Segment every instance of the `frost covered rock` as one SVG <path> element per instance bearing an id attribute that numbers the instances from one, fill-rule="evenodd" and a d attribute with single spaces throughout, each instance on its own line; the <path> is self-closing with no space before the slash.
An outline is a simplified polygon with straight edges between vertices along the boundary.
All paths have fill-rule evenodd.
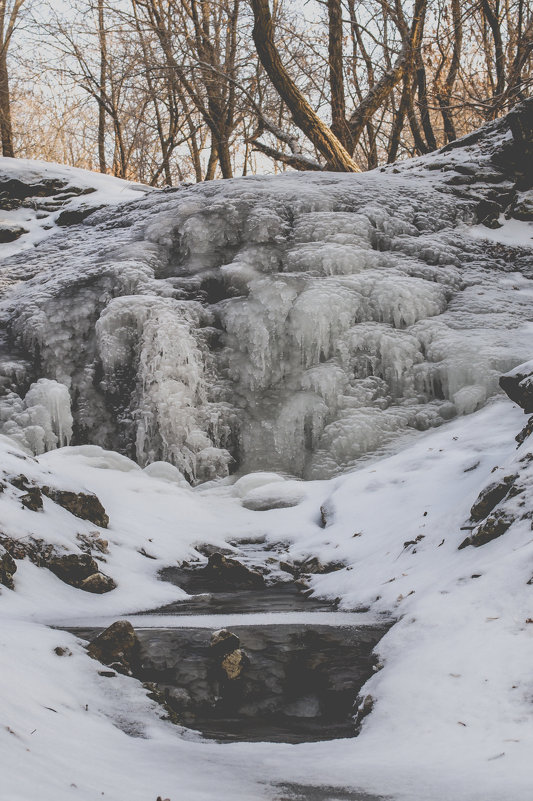
<path id="1" fill-rule="evenodd" d="M 115 589 L 117 585 L 112 578 L 100 572 L 95 572 L 80 582 L 79 588 L 87 592 L 90 592 L 96 594 L 103 594 Z"/>
<path id="2" fill-rule="evenodd" d="M 0 245 L 14 241 L 27 232 L 27 230 L 19 225 L 0 220 Z"/>
<path id="3" fill-rule="evenodd" d="M 125 620 L 121 620 L 114 623 L 92 640 L 87 649 L 89 656 L 113 668 L 119 672 L 127 675 L 131 675 L 138 669 L 140 657 L 140 644 L 132 624 Z"/>
<path id="4" fill-rule="evenodd" d="M 305 490 L 302 484 L 292 481 L 281 484 L 276 482 L 250 490 L 242 499 L 242 505 L 246 508 L 255 511 L 265 511 L 275 509 L 289 508 L 298 505 L 305 497 Z"/>
<path id="5" fill-rule="evenodd" d="M 96 495 L 88 493 L 61 490 L 49 487 L 42 487 L 42 491 L 45 495 L 68 511 L 72 514 L 84 520 L 88 520 L 98 526 L 105 528 L 109 525 L 109 518 L 102 504 Z"/>
<path id="6" fill-rule="evenodd" d="M 14 583 L 13 576 L 17 569 L 17 566 L 15 561 L 10 554 L 5 548 L 4 546 L 0 545 L 0 584 L 1 584 L 9 589 L 14 589 Z"/>
<path id="7" fill-rule="evenodd" d="M 184 488 L 190 488 L 190 485 L 185 478 L 173 464 L 161 461 L 157 461 L 147 465 L 144 469 L 144 473 L 154 478 L 170 482 Z"/>

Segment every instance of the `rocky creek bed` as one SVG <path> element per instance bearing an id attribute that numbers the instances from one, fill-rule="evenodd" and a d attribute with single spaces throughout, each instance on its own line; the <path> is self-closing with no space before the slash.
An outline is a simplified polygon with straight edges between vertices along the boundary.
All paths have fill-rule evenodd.
<path id="1" fill-rule="evenodd" d="M 391 620 L 379 620 L 364 613 L 336 612 L 334 603 L 307 597 L 296 580 L 266 585 L 257 573 L 236 560 L 228 560 L 235 589 L 230 588 L 226 569 L 219 575 L 208 567 L 217 561 L 218 555 L 208 563 L 184 568 L 168 568 L 161 577 L 186 588 L 191 597 L 155 611 L 130 617 L 133 628 L 123 620 L 109 636 L 103 624 L 68 628 L 91 643 L 89 652 L 115 669 L 127 672 L 146 683 L 156 699 L 164 704 L 175 722 L 201 732 L 206 737 L 224 741 L 266 741 L 295 743 L 355 736 L 359 717 L 369 708 L 360 695 L 361 688 L 379 664 L 373 649 L 391 625 Z"/>

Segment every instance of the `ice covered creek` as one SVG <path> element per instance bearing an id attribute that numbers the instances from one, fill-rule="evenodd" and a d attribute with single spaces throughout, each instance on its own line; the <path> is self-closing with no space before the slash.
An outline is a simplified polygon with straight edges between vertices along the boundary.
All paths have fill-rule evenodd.
<path id="1" fill-rule="evenodd" d="M 263 585 L 259 575 L 244 565 L 242 575 L 225 576 L 211 569 L 212 557 L 209 564 L 164 569 L 160 577 L 187 590 L 189 598 L 151 612 L 126 617 L 134 626 L 140 645 L 140 656 L 134 676 L 156 688 L 157 698 L 164 702 L 177 722 L 220 741 L 265 741 L 294 743 L 355 736 L 357 727 L 354 717 L 359 690 L 377 667 L 373 649 L 393 622 L 365 613 L 336 612 L 334 603 L 306 597 L 297 581 Z M 92 640 L 112 621 L 105 620 L 96 625 L 69 629 L 84 639 Z"/>

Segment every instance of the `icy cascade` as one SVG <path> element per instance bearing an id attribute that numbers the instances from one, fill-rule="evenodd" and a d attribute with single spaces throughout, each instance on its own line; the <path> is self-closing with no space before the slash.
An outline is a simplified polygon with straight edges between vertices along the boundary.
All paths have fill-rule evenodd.
<path id="1" fill-rule="evenodd" d="M 494 181 L 502 195 L 512 195 L 514 183 L 481 160 L 480 151 L 468 147 L 445 157 L 439 153 L 400 171 L 354 175 L 309 174 L 244 179 L 155 194 L 117 209 L 98 212 L 67 235 L 59 233 L 30 256 L 5 261 L 4 276 L 16 283 L 3 299 L 0 316 L 8 336 L 8 357 L 0 367 L 5 394 L 1 404 L 4 430 L 39 451 L 64 443 L 70 438 L 66 399 L 62 396 L 61 413 L 53 411 L 51 386 L 58 381 L 71 395 L 75 443 L 88 442 L 121 451 L 144 465 L 162 460 L 172 463 L 193 483 L 226 474 L 230 470 L 277 470 L 307 477 L 332 476 L 409 429 L 424 429 L 480 407 L 498 388 L 498 376 L 530 356 L 532 289 L 525 252 L 496 246 L 470 236 L 469 226 L 477 222 L 480 199 Z M 479 182 L 470 196 L 449 187 L 457 164 Z M 22 400 L 30 383 L 44 376 L 39 403 L 35 388 Z M 27 432 L 46 411 L 50 420 L 39 419 L 40 433 Z"/>

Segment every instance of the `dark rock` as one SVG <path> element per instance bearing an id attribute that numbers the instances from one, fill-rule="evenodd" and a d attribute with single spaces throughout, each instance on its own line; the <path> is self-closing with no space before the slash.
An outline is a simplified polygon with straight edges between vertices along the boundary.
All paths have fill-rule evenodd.
<path id="1" fill-rule="evenodd" d="M 483 199 L 478 204 L 476 210 L 476 214 L 478 222 L 492 229 L 496 228 L 501 226 L 498 219 L 502 211 L 502 209 L 500 205 L 494 201 Z"/>
<path id="2" fill-rule="evenodd" d="M 103 506 L 96 495 L 82 492 L 74 492 L 56 489 L 44 486 L 41 490 L 45 495 L 74 515 L 84 520 L 88 520 L 94 524 L 106 529 L 109 523 L 109 518 Z"/>
<path id="3" fill-rule="evenodd" d="M 96 572 L 85 579 L 79 584 L 79 589 L 96 594 L 103 594 L 115 589 L 117 585 L 112 578 L 100 572 Z"/>
<path id="4" fill-rule="evenodd" d="M 240 678 L 243 671 L 249 664 L 249 660 L 245 653 L 241 649 L 237 649 L 227 654 L 221 661 L 221 668 L 224 672 L 227 679 L 233 681 Z"/>
<path id="5" fill-rule="evenodd" d="M 100 205 L 93 207 L 82 207 L 70 210 L 68 209 L 61 212 L 55 220 L 56 224 L 63 227 L 75 225 L 82 223 L 86 218 L 103 207 Z"/>
<path id="6" fill-rule="evenodd" d="M 0 244 L 10 243 L 16 240 L 25 233 L 28 233 L 27 229 L 15 224 L 11 224 L 4 221 L 0 221 Z"/>
<path id="7" fill-rule="evenodd" d="M 477 522 L 483 520 L 495 507 L 499 503 L 507 496 L 513 484 L 519 475 L 515 474 L 513 475 L 505 476 L 501 481 L 492 483 L 482 490 L 471 509 L 470 516 L 473 521 Z"/>
<path id="8" fill-rule="evenodd" d="M 317 557 L 310 557 L 303 562 L 299 567 L 301 573 L 306 574 L 326 574 L 332 572 L 338 571 L 344 568 L 345 564 L 341 562 L 322 563 Z"/>
<path id="9" fill-rule="evenodd" d="M 354 723 L 357 734 L 361 729 L 363 720 L 369 715 L 370 715 L 373 710 L 375 703 L 373 696 L 369 694 L 357 697 L 355 705 Z"/>
<path id="10" fill-rule="evenodd" d="M 98 675 L 104 677 L 116 677 L 116 672 L 114 671 L 109 670 L 109 671 L 104 670 L 102 671 L 98 671 Z"/>
<path id="11" fill-rule="evenodd" d="M 72 652 L 69 648 L 63 647 L 58 646 L 54 648 L 54 653 L 60 657 L 65 656 L 72 656 Z"/>
<path id="12" fill-rule="evenodd" d="M 54 555 L 46 562 L 46 566 L 60 579 L 71 586 L 76 587 L 80 587 L 83 581 L 94 574 L 98 572 L 98 566 L 94 559 L 88 554 L 79 554 L 73 553 L 59 556 Z"/>
<path id="13" fill-rule="evenodd" d="M 515 440 L 518 444 L 518 446 L 522 445 L 525 440 L 533 433 L 533 415 L 528 421 L 521 431 L 516 435 Z"/>
<path id="14" fill-rule="evenodd" d="M 512 401 L 518 404 L 528 414 L 533 413 L 533 363 L 529 362 L 518 367 L 506 374 L 500 377 L 499 382 L 500 386 Z"/>
<path id="15" fill-rule="evenodd" d="M 1 584 L 9 589 L 14 589 L 14 585 L 13 576 L 17 569 L 17 566 L 11 554 L 0 544 L 0 584 Z"/>
<path id="16" fill-rule="evenodd" d="M 210 642 L 210 651 L 214 657 L 222 657 L 240 648 L 240 641 L 239 637 L 226 629 L 222 629 L 213 633 Z"/>
<path id="17" fill-rule="evenodd" d="M 139 667 L 139 657 L 140 645 L 133 626 L 127 621 L 120 620 L 114 623 L 97 636 L 88 646 L 87 651 L 90 656 L 117 671 L 126 675 L 132 675 Z"/>
<path id="18" fill-rule="evenodd" d="M 76 538 L 79 543 L 79 546 L 81 550 L 87 553 L 91 553 L 93 551 L 97 551 L 102 554 L 109 554 L 108 541 L 100 537 L 98 532 L 90 532 L 86 534 L 77 533 Z"/>
<path id="19" fill-rule="evenodd" d="M 533 192 L 528 192 L 519 196 L 511 208 L 510 213 L 513 218 L 523 221 L 533 221 Z"/>
<path id="20" fill-rule="evenodd" d="M 241 589 L 259 587 L 265 587 L 264 577 L 261 574 L 247 567 L 236 560 L 225 556 L 219 553 L 215 553 L 209 557 L 207 566 L 201 572 L 220 589 Z"/>
<path id="21" fill-rule="evenodd" d="M 514 517 L 508 513 L 503 511 L 496 511 L 493 515 L 489 516 L 482 524 L 475 529 L 471 536 L 465 539 L 458 548 L 461 549 L 470 545 L 478 547 L 487 543 L 503 535 L 514 522 Z"/>
<path id="22" fill-rule="evenodd" d="M 30 487 L 28 490 L 20 499 L 23 506 L 33 511 L 38 511 L 42 510 L 43 506 L 43 502 L 41 490 L 37 487 Z"/>

